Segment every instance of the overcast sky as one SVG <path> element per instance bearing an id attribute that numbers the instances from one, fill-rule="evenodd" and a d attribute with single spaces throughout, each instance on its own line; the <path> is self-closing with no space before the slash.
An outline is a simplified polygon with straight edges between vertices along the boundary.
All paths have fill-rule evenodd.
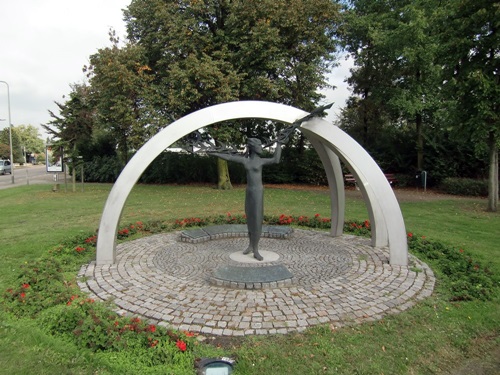
<path id="1" fill-rule="evenodd" d="M 97 52 L 99 48 L 110 46 L 108 32 L 110 28 L 114 28 L 122 41 L 125 35 L 125 27 L 122 10 L 128 6 L 130 0 L 0 0 L 0 81 L 6 81 L 10 86 L 11 121 L 14 126 L 31 124 L 37 126 L 50 122 L 49 109 L 58 114 L 54 101 L 64 102 L 63 96 L 70 92 L 70 84 L 83 82 L 86 78 L 81 68 L 88 63 L 89 56 Z M 325 102 L 336 102 L 327 119 L 333 119 L 339 112 L 338 108 L 344 105 L 348 92 L 344 81 L 350 64 L 343 62 L 342 66 L 334 70 L 329 82 L 339 88 L 323 93 L 328 96 Z M 0 82 L 0 121 L 0 129 L 6 128 L 8 121 L 7 86 Z"/>

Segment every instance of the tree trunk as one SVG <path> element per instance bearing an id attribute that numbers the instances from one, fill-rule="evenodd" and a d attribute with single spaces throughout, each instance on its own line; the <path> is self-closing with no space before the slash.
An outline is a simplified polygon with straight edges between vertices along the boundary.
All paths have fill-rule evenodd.
<path id="1" fill-rule="evenodd" d="M 417 170 L 419 171 L 423 171 L 424 152 L 423 151 L 424 145 L 423 147 L 422 121 L 422 117 L 421 113 L 417 113 L 416 116 L 416 133 L 417 141 L 416 139 L 417 159 Z"/>
<path id="2" fill-rule="evenodd" d="M 362 146 L 367 149 L 368 143 L 368 128 L 369 124 L 368 115 L 368 108 L 367 103 L 369 95 L 369 89 L 367 88 L 366 87 L 363 93 L 363 123 L 363 142 Z"/>
<path id="3" fill-rule="evenodd" d="M 488 144 L 489 148 L 489 168 L 488 191 L 488 205 L 487 210 L 492 212 L 496 212 L 497 210 L 499 195 L 499 182 L 498 167 L 499 169 L 498 160 L 498 151 L 496 139 L 495 135 L 492 130 L 489 134 Z"/>
<path id="4" fill-rule="evenodd" d="M 230 179 L 230 178 L 227 161 L 223 160 L 224 159 L 217 158 L 217 162 L 218 180 L 217 188 L 223 190 L 228 190 L 232 189 L 232 185 Z"/>

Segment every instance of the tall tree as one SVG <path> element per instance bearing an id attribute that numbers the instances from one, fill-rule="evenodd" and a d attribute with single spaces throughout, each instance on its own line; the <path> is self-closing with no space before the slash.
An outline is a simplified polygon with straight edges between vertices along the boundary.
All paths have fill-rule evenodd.
<path id="1" fill-rule="evenodd" d="M 268 100 L 296 106 L 311 111 L 322 97 L 317 90 L 327 86 L 325 75 L 334 60 L 335 44 L 333 36 L 338 16 L 338 6 L 330 0 L 264 0 L 257 2 L 238 0 L 198 0 L 194 1 L 166 0 L 133 0 L 125 12 L 129 40 L 143 47 L 154 78 L 153 85 L 160 101 L 157 105 L 177 118 L 196 110 L 219 103 L 236 100 Z M 246 122 L 243 126 L 247 134 L 252 134 L 255 122 Z"/>
<path id="2" fill-rule="evenodd" d="M 20 125 L 15 127 L 15 130 L 19 136 L 24 156 L 26 161 L 29 162 L 29 155 L 35 154 L 39 154 L 44 152 L 44 142 L 39 133 L 39 131 L 35 126 L 31 125 Z"/>
<path id="3" fill-rule="evenodd" d="M 79 156 L 78 150 L 81 145 L 91 142 L 93 129 L 95 121 L 95 111 L 90 99 L 89 86 L 82 84 L 73 84 L 71 87 L 72 91 L 70 92 L 68 100 L 64 103 L 55 102 L 59 110 L 59 114 L 55 114 L 54 112 L 49 110 L 49 114 L 52 120 L 46 124 L 42 124 L 42 126 L 52 138 L 55 143 L 66 148 L 71 153 L 72 157 Z"/>
<path id="4" fill-rule="evenodd" d="M 363 114 L 362 119 L 366 138 L 369 126 L 376 127 L 373 121 L 380 121 L 380 108 L 387 112 L 394 124 L 402 121 L 414 123 L 416 132 L 416 168 L 420 170 L 424 169 L 424 123 L 431 121 L 430 113 L 435 110 L 439 68 L 435 63 L 436 43 L 432 32 L 434 13 L 439 4 L 437 0 L 400 1 L 396 2 L 388 0 L 352 0 L 345 11 L 345 23 L 340 34 L 348 51 L 355 60 L 355 67 L 349 80 L 354 87 L 354 93 L 363 99 L 358 102 L 362 107 Z"/>
<path id="5" fill-rule="evenodd" d="M 21 140 L 19 134 L 16 130 L 16 127 L 12 127 L 11 135 L 12 141 L 12 150 L 13 162 L 19 163 L 23 163 L 25 162 L 22 151 L 22 147 Z M 0 133 L 0 158 L 5 159 L 10 159 L 10 148 L 9 129 L 5 127 Z"/>
<path id="6" fill-rule="evenodd" d="M 95 104 L 97 125 L 101 130 L 115 138 L 122 164 L 127 164 L 130 152 L 139 148 L 158 128 L 161 122 L 150 104 L 152 91 L 148 89 L 151 78 L 149 73 L 150 69 L 145 60 L 142 48 L 135 44 L 129 43 L 120 49 L 119 42 L 114 33 L 110 30 L 111 47 L 99 49 L 97 53 L 90 57 L 90 65 L 84 68 L 90 79 L 92 100 Z"/>
<path id="7" fill-rule="evenodd" d="M 497 211 L 499 195 L 498 154 L 500 139 L 500 3 L 489 0 L 447 0 L 447 12 L 441 14 L 439 26 L 444 78 L 444 93 L 449 105 L 449 120 L 456 130 L 476 144 L 477 149 L 487 149 L 489 157 L 489 182 L 488 211 Z"/>

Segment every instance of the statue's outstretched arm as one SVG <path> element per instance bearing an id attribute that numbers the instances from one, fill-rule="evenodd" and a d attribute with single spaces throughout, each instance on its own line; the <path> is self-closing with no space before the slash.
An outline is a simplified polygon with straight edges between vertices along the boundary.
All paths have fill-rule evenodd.
<path id="1" fill-rule="evenodd" d="M 235 155 L 231 154 L 214 152 L 207 151 L 207 154 L 211 155 L 216 156 L 224 160 L 242 163 L 244 158 L 243 157 L 239 155 Z"/>
<path id="2" fill-rule="evenodd" d="M 278 141 L 277 143 L 276 141 L 276 148 L 273 157 L 271 158 L 264 159 L 264 164 L 276 164 L 280 162 L 281 156 L 282 147 L 282 143 Z"/>

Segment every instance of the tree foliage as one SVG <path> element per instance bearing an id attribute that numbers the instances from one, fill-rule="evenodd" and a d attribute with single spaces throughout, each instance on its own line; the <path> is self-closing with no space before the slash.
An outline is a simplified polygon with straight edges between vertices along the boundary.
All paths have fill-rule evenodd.
<path id="1" fill-rule="evenodd" d="M 154 81 L 165 107 L 177 118 L 195 110 L 226 101 L 255 99 L 276 101 L 312 110 L 322 96 L 316 90 L 327 86 L 324 75 L 331 65 L 335 53 L 334 28 L 338 13 L 337 5 L 328 0 L 289 1 L 277 0 L 265 0 L 257 2 L 220 0 L 204 1 L 186 1 L 134 0 L 125 12 L 129 39 L 143 47 L 150 67 L 155 77 Z"/>
<path id="2" fill-rule="evenodd" d="M 13 162 L 18 163 L 24 163 L 25 161 L 23 153 L 23 144 L 22 139 L 17 127 L 12 126 L 11 130 L 12 146 L 12 150 Z M 10 159 L 10 148 L 9 129 L 5 127 L 0 133 L 0 158 L 5 159 Z"/>
<path id="3" fill-rule="evenodd" d="M 20 125 L 15 127 L 15 130 L 19 135 L 22 144 L 26 151 L 32 153 L 40 153 L 44 151 L 44 142 L 39 132 L 38 128 L 32 125 Z"/>
<path id="4" fill-rule="evenodd" d="M 497 210 L 499 192 L 498 155 L 500 136 L 500 3 L 486 0 L 467 0 L 463 1 L 449 0 L 447 4 L 447 11 L 440 14 L 440 25 L 439 32 L 441 51 L 440 60 L 443 64 L 443 88 L 448 106 L 448 122 L 464 137 L 468 139 L 475 145 L 478 152 L 487 150 L 489 163 L 489 191 L 488 208 L 491 212 Z"/>
<path id="5" fill-rule="evenodd" d="M 52 111 L 48 110 L 52 120 L 46 124 L 41 125 L 57 144 L 74 153 L 76 153 L 79 147 L 87 143 L 91 142 L 93 128 L 95 121 L 95 111 L 92 103 L 90 99 L 90 89 L 88 85 L 82 84 L 73 84 L 68 98 L 65 103 L 55 102 L 60 114 L 56 114 Z"/>
<path id="6" fill-rule="evenodd" d="M 350 102 L 350 106 L 358 109 L 360 124 L 363 130 L 363 142 L 367 144 L 380 128 L 380 123 L 387 119 L 394 124 L 403 122 L 415 125 L 415 147 L 417 154 L 415 165 L 417 170 L 422 170 L 424 166 L 423 144 L 424 140 L 424 126 L 433 123 L 432 114 L 436 107 L 436 96 L 439 68 L 435 63 L 435 57 L 437 46 L 435 39 L 431 32 L 435 9 L 439 6 L 437 2 L 431 0 L 405 1 L 396 2 L 383 0 L 355 0 L 350 2 L 345 12 L 345 21 L 340 34 L 346 49 L 354 59 L 355 66 L 348 81 L 353 87 L 353 92 L 361 98 Z"/>
<path id="7" fill-rule="evenodd" d="M 396 132 L 398 140 L 404 139 L 410 125 L 415 125 L 413 146 L 401 145 L 398 154 L 408 156 L 408 150 L 415 153 L 415 169 L 440 169 L 434 177 L 443 178 L 454 173 L 481 175 L 485 174 L 483 158 L 488 153 L 490 190 L 489 209 L 495 211 L 498 199 L 498 155 L 500 124 L 499 118 L 500 78 L 500 39 L 498 35 L 500 4 L 491 1 L 453 0 L 440 1 L 434 0 L 401 1 L 375 0 L 353 0 L 346 3 L 343 22 L 339 35 L 348 53 L 354 58 L 355 66 L 349 79 L 354 94 L 342 116 L 341 125 L 357 136 L 366 147 L 376 149 L 387 134 Z M 384 160 L 398 160 L 389 158 L 385 145 Z M 461 166 L 457 166 L 457 160 L 462 160 Z"/>
<path id="8" fill-rule="evenodd" d="M 127 162 L 131 151 L 136 150 L 157 131 L 160 125 L 155 110 L 150 104 L 152 100 L 149 86 L 151 82 L 150 69 L 145 60 L 143 50 L 139 45 L 128 43 L 120 49 L 119 41 L 111 30 L 110 37 L 113 46 L 97 50 L 99 51 L 90 57 L 90 65 L 84 68 L 90 79 L 90 95 L 95 106 L 96 120 L 95 126 L 101 131 L 108 134 L 115 139 L 121 160 L 123 164 Z"/>
<path id="9" fill-rule="evenodd" d="M 292 105 L 308 110 L 315 108 L 322 96 L 317 90 L 328 86 L 325 77 L 335 59 L 336 42 L 333 37 L 338 17 L 338 6 L 330 0 L 265 0 L 257 2 L 220 0 L 192 1 L 134 0 L 125 12 L 129 41 L 142 47 L 153 77 L 152 84 L 157 95 L 156 107 L 176 118 L 199 109 L 219 103 L 237 100 L 267 100 Z M 232 139 L 242 142 L 241 134 L 248 136 L 264 132 L 274 132 L 274 125 L 253 120 L 219 125 L 213 132 L 216 139 Z M 220 174 L 228 169 L 221 165 Z"/>

